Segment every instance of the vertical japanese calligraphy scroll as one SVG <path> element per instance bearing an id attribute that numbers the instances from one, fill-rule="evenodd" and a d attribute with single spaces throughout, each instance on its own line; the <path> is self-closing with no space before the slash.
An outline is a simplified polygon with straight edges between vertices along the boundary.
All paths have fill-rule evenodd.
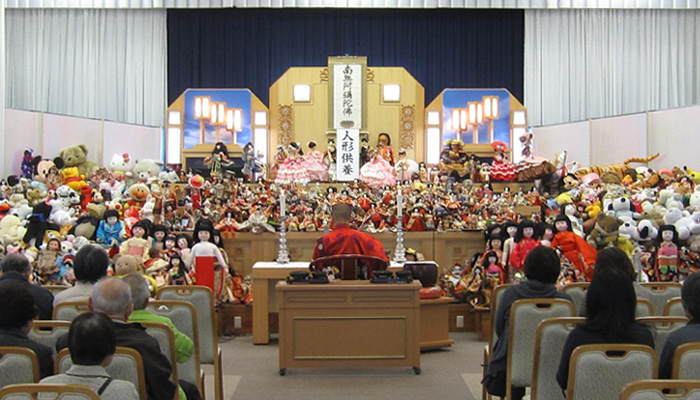
<path id="1" fill-rule="evenodd" d="M 359 178 L 359 173 L 360 165 L 359 161 L 360 133 L 359 129 L 338 129 L 336 141 L 337 143 L 337 156 L 336 160 L 337 170 L 337 181 L 352 181 Z"/>
<path id="2" fill-rule="evenodd" d="M 365 94 L 367 62 L 366 57 L 329 57 L 330 89 L 329 98 L 332 118 L 328 119 L 331 124 L 330 129 L 334 130 L 347 129 L 364 129 L 365 125 L 364 117 L 366 112 L 365 107 Z"/>

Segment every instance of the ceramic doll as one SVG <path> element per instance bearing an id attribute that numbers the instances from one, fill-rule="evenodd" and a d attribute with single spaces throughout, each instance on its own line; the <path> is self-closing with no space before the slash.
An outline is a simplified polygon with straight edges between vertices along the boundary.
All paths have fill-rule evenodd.
<path id="1" fill-rule="evenodd" d="M 35 272 L 39 275 L 40 279 L 45 283 L 56 282 L 59 278 L 58 274 L 60 271 L 60 267 L 57 260 L 63 255 L 61 248 L 61 244 L 60 240 L 56 238 L 51 238 L 47 244 L 45 250 L 41 250 L 38 255 L 35 268 Z"/>
<path id="2" fill-rule="evenodd" d="M 396 179 L 394 175 L 394 170 L 391 164 L 383 158 L 383 156 L 376 150 L 372 150 L 370 153 L 371 160 L 360 168 L 360 180 L 369 186 L 370 188 L 377 189 L 387 186 L 394 186 L 396 183 Z"/>
<path id="3" fill-rule="evenodd" d="M 498 263 L 503 267 L 503 248 L 502 244 L 503 242 L 502 237 L 497 235 L 493 235 L 487 242 L 487 254 L 491 252 L 495 253 L 498 259 Z M 505 283 L 504 279 L 501 283 Z M 486 262 L 484 265 L 488 265 Z"/>
<path id="4" fill-rule="evenodd" d="M 152 242 L 150 247 L 157 249 L 160 253 L 160 251 L 164 250 L 164 240 L 168 233 L 167 228 L 163 225 L 157 224 L 152 227 L 151 231 L 150 236 Z"/>
<path id="5" fill-rule="evenodd" d="M 99 224 L 96 233 L 96 242 L 104 246 L 116 246 L 120 245 L 122 241 L 120 235 L 124 229 L 123 225 L 119 219 L 119 213 L 115 210 L 106 210 L 103 215 L 103 219 Z"/>
<path id="6" fill-rule="evenodd" d="M 302 163 L 308 173 L 310 181 L 320 182 L 324 182 L 328 181 L 328 167 L 323 162 L 323 153 L 317 150 L 317 142 L 313 140 L 307 143 L 309 150 L 303 157 Z"/>
<path id="7" fill-rule="evenodd" d="M 536 235 L 539 239 L 542 246 L 551 247 L 551 242 L 554 236 L 554 228 L 552 225 L 542 222 L 537 224 L 536 225 Z"/>
<path id="8" fill-rule="evenodd" d="M 583 225 L 581 220 L 577 217 L 576 212 L 577 214 L 576 206 L 572 203 L 567 203 L 563 205 L 562 204 L 561 213 L 569 218 L 573 232 L 582 237 L 585 237 L 583 229 Z"/>
<path id="9" fill-rule="evenodd" d="M 509 259 L 508 270 L 508 277 L 510 282 L 516 282 L 522 280 L 517 278 L 517 276 L 524 277 L 524 261 L 530 251 L 540 245 L 540 241 L 534 238 L 535 226 L 533 222 L 529 220 L 522 220 L 518 226 L 518 229 L 514 238 L 515 245 Z"/>
<path id="10" fill-rule="evenodd" d="M 174 255 L 176 254 L 177 246 L 177 237 L 171 234 L 168 234 L 164 239 L 164 248 L 160 253 L 162 258 L 167 261 Z"/>
<path id="11" fill-rule="evenodd" d="M 506 235 L 502 235 L 506 238 L 503 244 L 503 250 L 502 263 L 505 267 L 509 265 L 510 257 L 515 245 L 514 239 L 516 234 L 518 230 L 518 224 L 511 220 L 508 220 L 503 223 L 501 230 Z"/>
<path id="12" fill-rule="evenodd" d="M 492 289 L 501 284 L 505 282 L 505 273 L 499 262 L 497 254 L 493 251 L 488 251 L 484 257 L 485 272 L 486 278 L 487 288 Z"/>
<path id="13" fill-rule="evenodd" d="M 588 281 L 592 278 L 597 250 L 590 245 L 582 238 L 574 233 L 571 228 L 570 219 L 564 215 L 560 215 L 556 217 L 554 225 L 556 232 L 551 244 L 553 248 L 558 248 L 567 259 L 578 271 L 578 275 Z"/>
<path id="14" fill-rule="evenodd" d="M 280 184 L 290 184 L 294 182 L 298 184 L 304 184 L 309 182 L 309 175 L 302 161 L 303 152 L 298 142 L 291 142 L 287 147 L 287 157 L 283 163 L 278 168 L 275 183 Z"/>
<path id="15" fill-rule="evenodd" d="M 214 228 L 210 221 L 202 219 L 198 223 L 194 231 L 195 242 L 190 252 L 189 257 L 185 259 L 188 269 L 192 270 L 195 276 L 195 284 L 206 286 L 216 293 L 215 280 L 215 264 L 217 260 L 220 266 L 228 270 L 228 265 L 219 248 L 214 242 Z"/>
<path id="16" fill-rule="evenodd" d="M 412 180 L 413 176 L 419 174 L 419 167 L 417 163 L 413 160 L 407 158 L 406 151 L 404 148 L 399 151 L 399 158 L 395 166 L 395 171 L 398 181 L 408 181 Z"/>
<path id="17" fill-rule="evenodd" d="M 188 274 L 184 263 L 179 255 L 175 254 L 169 259 L 168 273 L 170 277 L 170 285 L 191 285 L 192 281 Z"/>
<path id="18" fill-rule="evenodd" d="M 192 245 L 192 238 L 188 235 L 183 233 L 176 236 L 176 240 L 177 248 L 176 253 L 178 253 L 183 260 L 187 260 L 189 258 Z"/>
<path id="19" fill-rule="evenodd" d="M 673 225 L 663 225 L 659 228 L 658 237 L 660 241 L 656 252 L 655 273 L 656 282 L 671 282 L 679 280 L 680 254 L 679 246 L 677 244 L 678 237 L 676 229 Z"/>
<path id="20" fill-rule="evenodd" d="M 123 242 L 120 247 L 120 254 L 124 255 L 127 254 L 137 257 L 137 261 L 141 263 L 145 262 L 149 256 L 150 245 L 148 240 L 146 239 L 148 234 L 147 226 L 143 221 L 139 221 L 132 227 L 131 231 L 132 237 Z"/>

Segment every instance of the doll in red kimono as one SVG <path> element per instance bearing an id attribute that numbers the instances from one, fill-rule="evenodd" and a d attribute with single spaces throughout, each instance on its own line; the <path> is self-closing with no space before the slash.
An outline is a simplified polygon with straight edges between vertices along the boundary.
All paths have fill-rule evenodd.
<path id="1" fill-rule="evenodd" d="M 579 272 L 581 276 L 585 276 L 587 281 L 591 280 L 594 270 L 595 259 L 597 255 L 597 250 L 590 245 L 582 238 L 573 232 L 569 218 L 565 215 L 560 215 L 556 217 L 554 225 L 556 233 L 552 241 L 552 248 L 558 248 L 561 252 Z"/>

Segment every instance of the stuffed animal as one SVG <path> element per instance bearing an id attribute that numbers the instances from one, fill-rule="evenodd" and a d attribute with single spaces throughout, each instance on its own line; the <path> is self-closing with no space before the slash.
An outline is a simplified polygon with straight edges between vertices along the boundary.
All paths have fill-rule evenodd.
<path id="1" fill-rule="evenodd" d="M 34 166 L 41 160 L 41 156 L 33 157 L 33 149 L 28 148 L 24 150 L 23 157 L 21 164 L 22 177 L 32 180 L 34 173 Z"/>
<path id="2" fill-rule="evenodd" d="M 63 179 L 63 183 L 69 187 L 74 190 L 79 191 L 86 185 L 85 176 L 79 174 L 78 167 L 65 167 L 61 172 Z"/>
<path id="3" fill-rule="evenodd" d="M 608 209 L 612 216 L 624 221 L 628 222 L 640 217 L 640 214 L 635 212 L 634 207 L 630 198 L 625 196 L 613 199 L 612 203 L 610 204 Z"/>
<path id="4" fill-rule="evenodd" d="M 6 215 L 0 222 L 0 238 L 2 239 L 6 246 L 12 244 L 19 243 L 23 238 L 26 233 L 27 229 L 22 226 L 22 222 L 19 218 L 13 215 Z"/>
<path id="5" fill-rule="evenodd" d="M 41 202 L 32 208 L 32 213 L 26 226 L 27 229 L 22 241 L 28 245 L 32 245 L 36 247 L 42 247 L 45 233 L 49 226 L 48 220 L 52 210 L 51 205 L 47 202 Z"/>
<path id="6" fill-rule="evenodd" d="M 142 182 L 148 182 L 151 178 L 158 177 L 162 169 L 163 164 L 161 161 L 150 159 L 142 159 L 137 161 L 134 167 L 133 171 L 135 178 Z"/>
<path id="7" fill-rule="evenodd" d="M 587 240 L 590 244 L 598 249 L 604 248 L 614 242 L 618 235 L 618 230 L 621 224 L 622 226 L 622 221 L 614 217 L 601 212 L 596 218 L 596 223 L 594 228 L 588 237 Z"/>
<path id="8" fill-rule="evenodd" d="M 109 169 L 112 173 L 116 179 L 121 181 L 125 179 L 133 177 L 133 171 L 135 163 L 128 153 L 121 154 L 114 154 L 110 162 Z"/>
<path id="9" fill-rule="evenodd" d="M 140 210 L 148 199 L 149 195 L 151 194 L 150 190 L 146 184 L 142 183 L 135 183 L 128 188 L 125 192 L 125 195 L 130 199 L 125 203 L 129 207 L 134 207 Z"/>
<path id="10" fill-rule="evenodd" d="M 53 160 L 43 159 L 37 160 L 35 159 L 34 175 L 33 177 L 32 186 L 40 188 L 44 190 L 56 188 L 62 184 L 62 176 L 59 170 L 65 166 L 64 160 L 58 157 Z"/>
<path id="11" fill-rule="evenodd" d="M 700 184 L 700 172 L 697 172 L 692 170 L 686 166 L 683 167 L 683 168 L 687 175 L 687 176 L 691 177 L 695 184 Z"/>
<path id="12" fill-rule="evenodd" d="M 73 234 L 77 237 L 82 237 L 86 238 L 91 241 L 95 241 L 97 229 L 100 221 L 95 217 L 87 215 L 81 215 L 77 220 L 74 226 L 70 229 L 69 234 Z"/>
<path id="13" fill-rule="evenodd" d="M 77 167 L 80 175 L 86 176 L 90 176 L 93 172 L 97 170 L 98 166 L 95 162 L 87 159 L 88 149 L 85 144 L 81 144 L 69 147 L 62 149 L 59 153 L 59 157 L 63 159 L 66 167 Z"/>
<path id="14" fill-rule="evenodd" d="M 700 233 L 700 212 L 693 213 L 692 217 L 687 211 L 676 208 L 672 208 L 667 211 L 663 218 L 665 223 L 666 224 L 674 226 L 680 240 L 687 240 L 691 234 L 696 234 Z"/>

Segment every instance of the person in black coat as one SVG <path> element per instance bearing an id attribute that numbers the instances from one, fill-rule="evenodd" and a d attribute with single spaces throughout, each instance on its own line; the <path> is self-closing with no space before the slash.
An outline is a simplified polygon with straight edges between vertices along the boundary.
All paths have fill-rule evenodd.
<path id="1" fill-rule="evenodd" d="M 38 319 L 43 320 L 51 320 L 53 311 L 53 302 L 54 298 L 51 292 L 45 288 L 32 284 L 29 280 L 32 276 L 32 268 L 28 260 L 24 255 L 18 254 L 9 254 L 0 261 L 0 270 L 2 274 L 0 277 L 0 285 L 10 282 L 17 282 L 28 289 L 34 298 L 35 303 L 38 310 Z"/>

